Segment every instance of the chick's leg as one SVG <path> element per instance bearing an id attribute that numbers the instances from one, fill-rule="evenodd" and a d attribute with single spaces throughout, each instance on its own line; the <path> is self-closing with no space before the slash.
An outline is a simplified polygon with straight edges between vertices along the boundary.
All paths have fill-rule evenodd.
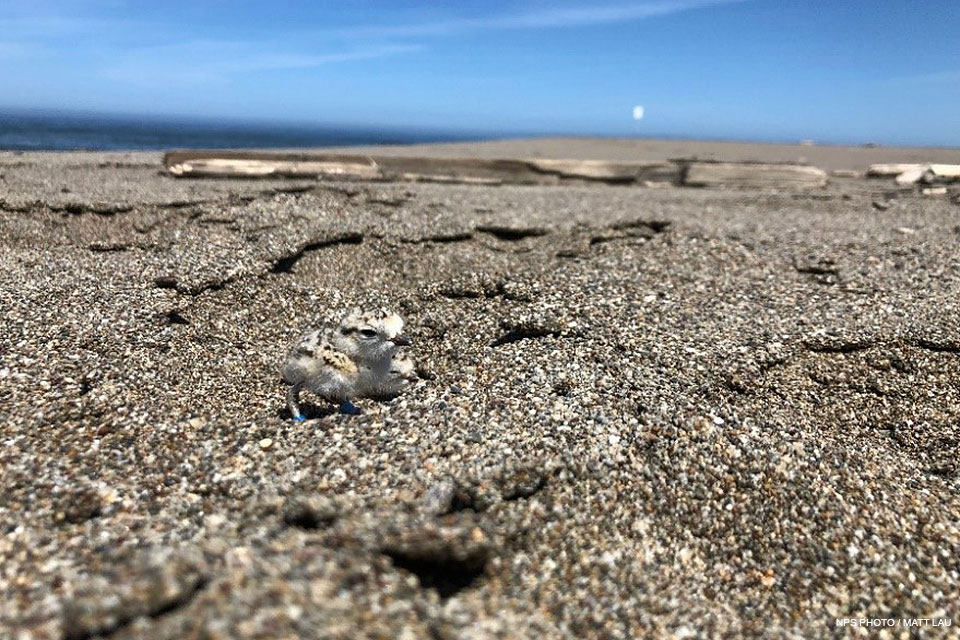
<path id="1" fill-rule="evenodd" d="M 301 388 L 302 390 L 303 382 L 292 385 L 288 390 L 287 397 L 287 407 L 295 421 L 302 421 L 306 419 L 304 415 L 301 412 L 299 406 L 299 395 Z"/>
<path id="2" fill-rule="evenodd" d="M 340 412 L 344 414 L 351 415 L 359 415 L 363 412 L 348 400 L 345 401 L 340 404 Z"/>

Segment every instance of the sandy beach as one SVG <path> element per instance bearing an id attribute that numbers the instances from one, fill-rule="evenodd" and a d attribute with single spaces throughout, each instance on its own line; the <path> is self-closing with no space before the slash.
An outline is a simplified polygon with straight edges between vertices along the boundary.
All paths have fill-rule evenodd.
<path id="1" fill-rule="evenodd" d="M 172 178 L 156 153 L 0 153 L 0 638 L 73 640 L 315 638 L 677 638 L 953 638 L 960 624 L 960 205 L 956 186 L 937 198 L 881 180 L 833 179 L 826 188 L 801 191 L 583 185 L 537 186 Z M 420 381 L 392 401 L 358 400 L 361 416 L 346 416 L 308 395 L 306 423 L 287 415 L 279 370 L 288 343 L 312 327 L 331 326 L 353 307 L 385 307 L 404 316 Z M 827 169 L 864 169 L 872 162 L 960 162 L 959 151 L 661 141 L 545 139 L 377 150 L 437 156 L 806 162 Z M 933 620 L 921 628 L 853 628 L 836 623 L 848 618 Z"/>

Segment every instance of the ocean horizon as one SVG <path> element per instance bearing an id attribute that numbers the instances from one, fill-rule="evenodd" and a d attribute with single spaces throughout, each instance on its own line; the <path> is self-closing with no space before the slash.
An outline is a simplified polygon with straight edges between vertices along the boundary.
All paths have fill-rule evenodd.
<path id="1" fill-rule="evenodd" d="M 277 149 L 471 142 L 549 137 L 660 140 L 786 145 L 805 144 L 802 140 L 789 137 L 685 135 L 663 132 L 648 131 L 643 135 L 553 131 L 464 131 L 408 127 L 326 123 L 318 124 L 175 115 L 145 115 L 53 110 L 31 110 L 0 107 L 0 151 L 151 151 L 217 149 Z M 865 146 L 944 149 L 957 149 L 949 145 L 870 143 L 852 140 L 826 140 L 814 141 L 820 147 L 842 146 L 857 147 Z"/>
<path id="2" fill-rule="evenodd" d="M 0 151 L 152 151 L 174 149 L 219 149 L 298 148 L 363 145 L 409 144 L 443 142 L 461 142 L 491 139 L 484 136 L 412 129 L 366 127 L 354 125 L 341 126 L 326 124 L 287 124 L 256 121 L 222 120 L 207 118 L 121 115 L 109 114 L 33 111 L 0 110 Z"/>

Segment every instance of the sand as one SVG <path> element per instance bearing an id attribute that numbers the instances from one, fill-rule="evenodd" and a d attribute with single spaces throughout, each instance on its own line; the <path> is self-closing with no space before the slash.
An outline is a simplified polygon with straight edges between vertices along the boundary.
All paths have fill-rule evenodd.
<path id="1" fill-rule="evenodd" d="M 489 186 L 174 179 L 161 173 L 159 153 L 1 154 L 0 163 L 0 576 L 0 637 L 7 638 L 758 638 L 849 637 L 840 618 L 932 619 L 924 628 L 859 629 L 871 637 L 957 637 L 960 595 L 960 261 L 960 208 L 953 193 L 932 199 L 885 181 L 841 180 L 815 192 L 721 190 L 622 186 Z M 358 400 L 363 416 L 344 416 L 312 397 L 304 424 L 288 418 L 278 371 L 287 344 L 309 327 L 331 325 L 353 306 L 393 308 L 405 318 L 421 380 L 393 401 Z M 513 141 L 451 148 L 459 154 L 623 158 L 635 143 L 610 141 Z M 889 150 L 834 151 L 834 168 L 865 168 L 865 160 L 904 160 Z M 819 148 L 793 147 L 815 163 Z M 705 142 L 700 157 L 720 152 Z"/>

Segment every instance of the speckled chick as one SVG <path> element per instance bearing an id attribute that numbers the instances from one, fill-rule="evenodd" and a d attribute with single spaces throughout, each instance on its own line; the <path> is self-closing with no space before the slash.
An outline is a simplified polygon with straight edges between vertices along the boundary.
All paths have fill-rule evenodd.
<path id="1" fill-rule="evenodd" d="M 282 377 L 290 386 L 287 396 L 287 406 L 295 420 L 305 419 L 299 407 L 299 394 L 304 388 L 330 402 L 339 404 L 343 413 L 359 413 L 350 401 L 358 395 L 360 373 L 359 368 L 353 360 L 330 343 L 322 338 L 321 331 L 317 330 L 305 335 L 295 343 L 281 372 Z"/>
<path id="2" fill-rule="evenodd" d="M 287 405 L 296 420 L 304 419 L 298 404 L 299 393 L 304 388 L 332 402 L 339 403 L 341 412 L 352 414 L 361 413 L 350 400 L 360 397 L 388 397 L 397 395 L 408 382 L 414 370 L 409 358 L 398 358 L 398 348 L 411 343 L 402 335 L 403 321 L 398 315 L 385 310 L 363 311 L 356 309 L 343 319 L 328 341 L 323 340 L 321 331 L 317 330 L 307 334 L 296 343 L 282 371 L 283 378 L 291 387 L 288 392 Z"/>

